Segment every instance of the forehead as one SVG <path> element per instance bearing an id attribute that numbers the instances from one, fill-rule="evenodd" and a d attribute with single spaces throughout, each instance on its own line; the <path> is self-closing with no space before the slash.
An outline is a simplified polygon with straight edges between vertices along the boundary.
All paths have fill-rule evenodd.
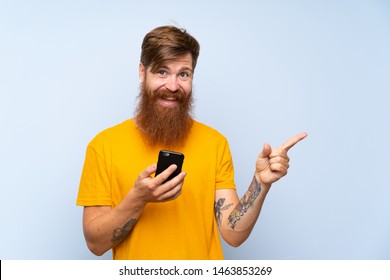
<path id="1" fill-rule="evenodd" d="M 188 70 L 193 71 L 193 64 L 192 57 L 190 53 L 183 55 L 175 58 L 164 60 L 150 68 L 150 71 L 158 71 L 159 68 L 168 68 L 172 70 L 184 69 Z"/>

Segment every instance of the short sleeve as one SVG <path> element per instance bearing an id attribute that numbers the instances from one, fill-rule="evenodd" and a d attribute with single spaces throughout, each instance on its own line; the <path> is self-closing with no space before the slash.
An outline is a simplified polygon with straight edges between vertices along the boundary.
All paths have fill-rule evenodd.
<path id="1" fill-rule="evenodd" d="M 87 148 L 85 160 L 80 182 L 78 195 L 76 204 L 80 206 L 112 206 L 111 193 L 111 189 L 109 175 L 107 171 L 107 166 L 105 161 L 103 157 L 97 152 L 95 147 L 90 144 Z"/>
<path id="2" fill-rule="evenodd" d="M 234 181 L 234 169 L 233 162 L 229 146 L 227 140 L 223 137 L 218 147 L 218 158 L 217 162 L 219 163 L 217 167 L 216 182 L 216 189 L 235 189 L 236 187 Z"/>

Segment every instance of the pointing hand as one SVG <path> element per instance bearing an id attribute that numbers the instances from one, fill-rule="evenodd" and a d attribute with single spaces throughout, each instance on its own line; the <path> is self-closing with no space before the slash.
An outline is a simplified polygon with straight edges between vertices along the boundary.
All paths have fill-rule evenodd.
<path id="1" fill-rule="evenodd" d="M 269 144 L 265 144 L 262 151 L 259 155 L 256 162 L 256 169 L 255 174 L 257 181 L 261 183 L 262 186 L 270 187 L 272 183 L 276 182 L 278 180 L 287 174 L 287 170 L 289 167 L 289 158 L 287 152 L 296 144 L 302 140 L 307 137 L 307 133 L 303 132 L 289 139 L 283 144 L 276 148 L 272 149 Z"/>

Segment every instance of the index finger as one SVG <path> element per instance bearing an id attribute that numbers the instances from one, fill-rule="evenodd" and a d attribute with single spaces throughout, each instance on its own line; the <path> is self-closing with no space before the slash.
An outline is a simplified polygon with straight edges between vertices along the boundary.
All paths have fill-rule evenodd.
<path id="1" fill-rule="evenodd" d="M 305 132 L 303 132 L 289 139 L 283 144 L 282 143 L 281 148 L 285 150 L 286 152 L 290 149 L 296 144 L 302 140 L 307 137 L 307 133 Z"/>
<path id="2" fill-rule="evenodd" d="M 149 177 L 154 173 L 155 173 L 156 169 L 156 164 L 153 164 L 149 166 L 138 175 L 140 176 L 138 176 L 140 180 L 142 180 Z"/>
<path id="3" fill-rule="evenodd" d="M 160 185 L 173 178 L 174 177 L 174 173 L 177 168 L 177 165 L 175 164 L 171 164 L 171 165 L 160 173 L 158 175 L 156 172 L 155 178 L 156 182 Z"/>

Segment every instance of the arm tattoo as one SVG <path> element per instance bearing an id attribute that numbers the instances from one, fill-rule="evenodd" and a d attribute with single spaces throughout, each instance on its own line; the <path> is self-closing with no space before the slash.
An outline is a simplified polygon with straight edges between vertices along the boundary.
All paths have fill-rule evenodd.
<path id="1" fill-rule="evenodd" d="M 234 231 L 236 224 L 241 218 L 247 212 L 249 208 L 253 206 L 255 200 L 258 196 L 259 195 L 261 190 L 261 186 L 257 181 L 255 177 L 254 177 L 251 184 L 246 193 L 240 200 L 236 207 L 233 210 L 230 215 L 228 219 L 228 223 Z"/>
<path id="2" fill-rule="evenodd" d="M 231 205 L 232 207 L 233 203 L 231 203 L 227 205 L 224 206 L 225 198 L 221 198 L 216 202 L 215 202 L 214 206 L 214 210 L 216 219 L 219 226 L 221 225 L 223 214 L 222 216 L 222 211 L 227 210 Z"/>
<path id="3" fill-rule="evenodd" d="M 114 245 L 115 245 L 122 241 L 130 232 L 133 228 L 136 222 L 136 219 L 131 219 L 121 228 L 117 228 L 113 230 L 113 237 L 111 241 Z"/>

